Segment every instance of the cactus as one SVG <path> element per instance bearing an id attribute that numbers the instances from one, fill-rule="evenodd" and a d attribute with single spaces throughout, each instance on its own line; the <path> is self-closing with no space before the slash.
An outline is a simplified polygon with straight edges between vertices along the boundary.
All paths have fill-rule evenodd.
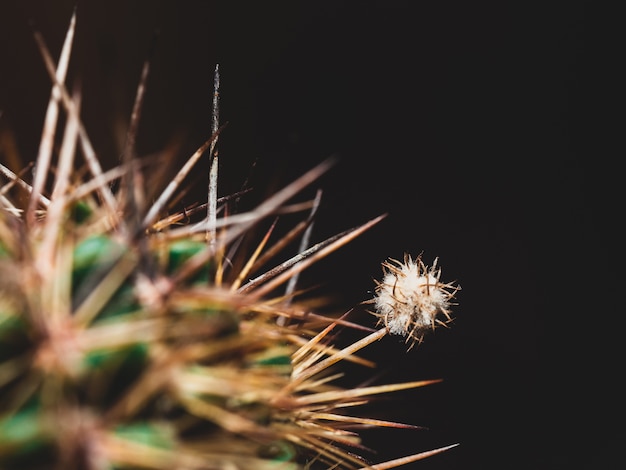
<path id="1" fill-rule="evenodd" d="M 305 243 L 299 253 L 266 270 L 260 269 L 279 257 L 283 246 L 305 237 L 320 200 L 286 204 L 333 165 L 326 160 L 246 213 L 232 213 L 232 202 L 243 194 L 217 198 L 217 143 L 219 135 L 219 71 L 216 67 L 212 133 L 159 194 L 145 190 L 149 164 L 134 155 L 134 145 L 149 68 L 148 61 L 140 79 L 123 161 L 118 167 L 104 172 L 80 120 L 80 93 L 68 93 L 65 83 L 77 14 L 73 15 L 58 63 L 54 61 L 39 33 L 34 34 L 53 84 L 32 182 L 1 164 L 5 184 L 0 189 L 0 467 L 4 469 L 200 469 L 393 468 L 442 452 L 456 444 L 376 464 L 370 462 L 355 427 L 411 428 L 416 426 L 360 416 L 358 409 L 373 396 L 427 385 L 437 380 L 343 388 L 336 382 L 346 361 L 374 367 L 356 353 L 391 332 L 419 341 L 441 311 L 449 320 L 449 304 L 454 292 L 453 284 L 439 285 L 439 274 L 409 260 L 409 271 L 385 263 L 387 272 L 372 301 L 384 326 L 377 329 L 351 322 L 348 315 L 321 315 L 299 301 L 295 283 L 300 272 L 380 222 L 384 215 L 309 247 Z M 405 303 L 407 287 L 391 277 L 421 276 L 420 290 L 442 288 L 443 295 L 428 318 L 401 317 L 410 330 L 403 331 L 392 303 Z M 211 163 L 208 204 L 176 209 L 175 196 L 185 176 L 207 152 Z M 272 216 L 309 210 L 303 221 L 271 245 L 273 224 L 259 236 L 256 229 Z M 343 348 L 334 346 L 333 337 L 346 327 L 363 333 L 362 338 Z M 243 239 L 257 243 L 252 252 L 243 252 Z M 55 134 L 60 115 L 65 115 L 62 137 Z M 84 168 L 77 160 L 84 156 Z"/>

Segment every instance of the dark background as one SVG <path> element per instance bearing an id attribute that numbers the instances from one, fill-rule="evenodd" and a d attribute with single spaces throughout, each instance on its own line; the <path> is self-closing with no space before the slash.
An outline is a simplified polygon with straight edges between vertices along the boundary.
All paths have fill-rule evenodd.
<path id="1" fill-rule="evenodd" d="M 325 260 L 307 274 L 348 308 L 369 297 L 384 258 L 423 253 L 427 264 L 438 256 L 445 281 L 457 280 L 462 286 L 452 328 L 438 331 L 408 355 L 393 337 L 371 348 L 390 381 L 443 377 L 441 384 L 399 395 L 386 416 L 430 427 L 430 431 L 392 431 L 367 436 L 367 443 L 380 450 L 378 461 L 457 442 L 462 444 L 450 452 L 404 468 L 435 469 L 526 469 L 621 468 L 624 464 L 623 305 L 624 263 L 619 226 L 623 217 L 620 162 L 624 155 L 624 125 L 619 73 L 623 60 L 620 16 L 592 2 L 386 1 L 183 1 L 137 1 L 79 2 L 77 38 L 72 73 L 83 78 L 83 118 L 99 154 L 110 167 L 117 161 L 139 74 L 154 31 L 159 31 L 138 144 L 140 155 L 158 151 L 172 141 L 182 141 L 181 162 L 209 136 L 213 67 L 221 64 L 221 119 L 229 123 L 220 140 L 220 194 L 237 191 L 255 161 L 252 182 L 260 190 L 275 190 L 329 156 L 337 154 L 340 163 L 317 183 L 324 191 L 314 242 L 386 212 L 389 217 L 357 240 Z M 34 160 L 50 85 L 32 36 L 31 23 L 42 33 L 56 58 L 75 2 L 3 1 L 0 11 L 0 124 L 15 131 L 18 149 L 24 161 Z M 204 197 L 201 177 L 196 195 Z"/>

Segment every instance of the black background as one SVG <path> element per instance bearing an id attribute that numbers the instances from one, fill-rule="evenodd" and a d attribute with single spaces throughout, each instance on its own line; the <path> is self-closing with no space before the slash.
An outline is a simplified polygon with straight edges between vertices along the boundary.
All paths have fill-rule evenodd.
<path id="1" fill-rule="evenodd" d="M 239 188 L 254 162 L 253 186 L 273 191 L 333 154 L 340 163 L 318 181 L 324 198 L 313 236 L 316 241 L 387 212 L 389 217 L 355 241 L 319 264 L 304 279 L 319 282 L 348 309 L 369 297 L 384 258 L 423 253 L 427 264 L 438 256 L 444 279 L 461 283 L 453 327 L 433 333 L 424 344 L 408 353 L 392 337 L 371 348 L 390 381 L 443 377 L 443 383 L 401 395 L 386 416 L 430 427 L 429 431 L 392 431 L 367 436 L 368 444 L 379 450 L 378 461 L 457 442 L 462 445 L 440 456 L 404 468 L 523 469 L 621 468 L 626 437 L 623 430 L 623 257 L 619 227 L 623 217 L 620 162 L 624 157 L 620 70 L 623 61 L 619 17 L 594 2 L 370 1 L 220 1 L 116 1 L 79 3 L 77 38 L 72 73 L 83 78 L 83 118 L 99 154 L 109 167 L 117 162 L 141 67 L 155 30 L 158 34 L 138 145 L 140 155 L 156 152 L 172 141 L 182 141 L 181 162 L 209 136 L 213 67 L 221 64 L 221 119 L 229 123 L 220 140 L 222 195 Z M 31 1 L 3 2 L 0 11 L 0 123 L 14 130 L 23 161 L 34 160 L 50 85 L 32 36 L 32 26 L 41 31 L 56 58 L 74 5 L 73 1 Z"/>

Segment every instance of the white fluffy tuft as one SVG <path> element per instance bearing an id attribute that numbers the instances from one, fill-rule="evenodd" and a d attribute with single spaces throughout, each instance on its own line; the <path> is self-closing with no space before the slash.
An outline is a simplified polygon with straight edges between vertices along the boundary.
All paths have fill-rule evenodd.
<path id="1" fill-rule="evenodd" d="M 441 270 L 437 266 L 437 259 L 429 269 L 422 261 L 420 256 L 414 260 L 406 254 L 403 262 L 391 259 L 383 264 L 384 278 L 377 286 L 374 303 L 379 323 L 384 323 L 389 333 L 406 337 L 413 347 L 415 342 L 421 342 L 426 331 L 433 329 L 439 324 L 444 325 L 451 321 L 450 312 L 451 299 L 459 288 L 450 283 L 445 284 L 440 281 Z"/>

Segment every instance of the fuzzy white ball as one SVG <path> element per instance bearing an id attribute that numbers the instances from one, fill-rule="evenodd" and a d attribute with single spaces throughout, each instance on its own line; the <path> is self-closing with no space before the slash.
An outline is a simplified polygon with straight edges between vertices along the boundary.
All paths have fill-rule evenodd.
<path id="1" fill-rule="evenodd" d="M 437 258 L 430 268 L 425 265 L 420 257 L 414 260 L 407 254 L 402 262 L 392 259 L 383 263 L 384 276 L 382 282 L 377 282 L 374 303 L 376 312 L 371 312 L 379 317 L 379 324 L 384 323 L 389 333 L 406 337 L 406 341 L 411 343 L 411 347 L 416 343 L 421 342 L 425 333 L 439 325 L 444 325 L 451 321 L 450 312 L 451 300 L 459 288 L 451 283 L 444 283 L 440 282 L 441 270 L 437 266 Z"/>

